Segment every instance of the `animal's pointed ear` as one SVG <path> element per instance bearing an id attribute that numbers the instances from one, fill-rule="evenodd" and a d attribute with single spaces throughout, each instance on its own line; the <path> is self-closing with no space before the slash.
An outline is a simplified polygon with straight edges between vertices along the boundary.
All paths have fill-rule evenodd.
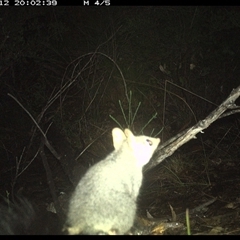
<path id="1" fill-rule="evenodd" d="M 126 138 L 126 137 L 123 131 L 119 128 L 114 128 L 112 131 L 113 143 L 113 147 L 114 145 L 115 150 L 118 150 L 121 146 L 123 142 Z"/>
<path id="2" fill-rule="evenodd" d="M 133 139 L 135 137 L 131 131 L 130 129 L 125 129 L 124 132 L 126 136 L 126 138 Z"/>

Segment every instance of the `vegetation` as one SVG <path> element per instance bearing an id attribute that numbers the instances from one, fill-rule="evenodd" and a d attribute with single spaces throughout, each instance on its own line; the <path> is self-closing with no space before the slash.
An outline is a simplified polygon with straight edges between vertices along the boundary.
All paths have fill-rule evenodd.
<path id="1" fill-rule="evenodd" d="M 77 152 L 85 151 L 77 161 L 86 166 L 95 162 L 110 151 L 111 147 L 110 135 L 103 135 L 117 125 L 123 128 L 130 127 L 136 134 L 157 135 L 164 141 L 202 119 L 227 97 L 233 88 L 239 86 L 240 60 L 240 7 L 187 6 L 183 7 L 167 6 L 153 7 L 100 7 L 16 8 L 0 8 L 0 124 L 0 136 L 1 174 L 7 180 L 0 186 L 2 195 L 13 186 L 17 189 L 22 186 L 21 179 L 17 179 L 18 174 L 22 179 L 30 168 L 29 164 L 34 159 L 38 150 L 40 135 L 35 125 L 23 110 L 8 94 L 14 96 L 27 110 L 45 131 L 52 122 Z M 146 177 L 147 192 L 143 191 L 142 197 L 146 202 L 145 208 L 159 203 L 152 200 L 157 195 L 164 195 L 177 188 L 186 197 L 200 191 L 218 181 L 215 171 L 217 159 L 235 163 L 239 156 L 239 120 L 233 116 L 215 123 L 206 133 L 182 148 L 172 158 L 167 160 Z M 163 201 L 171 201 L 169 194 Z M 88 153 L 94 155 L 89 162 Z M 158 187 L 164 182 L 164 188 Z"/>

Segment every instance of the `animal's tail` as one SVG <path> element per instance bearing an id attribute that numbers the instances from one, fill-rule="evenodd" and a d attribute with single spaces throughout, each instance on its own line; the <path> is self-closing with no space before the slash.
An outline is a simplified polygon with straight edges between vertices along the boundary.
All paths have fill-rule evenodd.
<path id="1" fill-rule="evenodd" d="M 54 234 L 60 234 L 61 228 L 57 215 L 51 212 L 45 211 L 41 211 L 41 212 L 28 201 L 24 198 L 17 198 L 17 202 L 7 204 L 6 200 L 0 207 L 0 235 L 32 235 L 37 234 L 35 235 Z"/>

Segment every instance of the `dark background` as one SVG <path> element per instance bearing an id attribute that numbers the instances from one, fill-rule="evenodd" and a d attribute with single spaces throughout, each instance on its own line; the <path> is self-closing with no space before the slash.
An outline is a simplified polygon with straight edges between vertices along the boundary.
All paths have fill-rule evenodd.
<path id="1" fill-rule="evenodd" d="M 62 154 L 71 152 L 75 164 L 79 166 L 73 175 L 78 180 L 88 167 L 105 156 L 112 150 L 111 129 L 119 125 L 124 128 L 129 126 L 135 134 L 158 135 L 163 142 L 207 116 L 213 110 L 230 94 L 231 90 L 239 85 L 240 63 L 240 7 L 190 6 L 168 6 L 70 7 L 17 7 L 0 8 L 0 175 L 0 194 L 6 198 L 19 193 L 41 204 L 52 201 L 42 161 L 37 153 L 41 140 L 41 134 L 25 111 L 29 112 L 45 132 L 49 129 L 55 129 L 50 137 L 52 143 Z M 172 158 L 165 161 L 155 175 L 145 176 L 155 189 L 141 195 L 141 199 L 150 199 L 143 208 L 147 208 L 155 202 L 148 195 L 156 194 L 167 178 L 176 189 L 176 178 L 186 183 L 205 183 L 209 187 L 213 182 L 220 183 L 215 178 L 220 173 L 215 161 L 219 159 L 225 163 L 233 162 L 235 171 L 239 154 L 239 122 L 238 114 L 218 121 L 209 127 L 204 134 L 181 148 Z M 48 159 L 58 194 L 62 192 L 71 192 L 75 183 L 58 160 L 46 149 Z M 21 107 L 8 93 L 15 97 L 23 105 Z M 231 174 L 227 174 L 228 181 L 234 181 Z M 172 185 L 168 181 L 167 188 L 169 194 Z M 185 189 L 183 195 L 195 193 Z M 171 177 L 165 172 L 166 168 L 171 170 Z"/>

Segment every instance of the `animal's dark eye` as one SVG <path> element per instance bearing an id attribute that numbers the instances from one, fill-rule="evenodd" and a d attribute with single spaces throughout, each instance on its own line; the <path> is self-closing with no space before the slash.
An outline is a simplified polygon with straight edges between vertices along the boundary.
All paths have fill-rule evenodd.
<path id="1" fill-rule="evenodd" d="M 153 144 L 151 140 L 147 139 L 145 140 L 148 142 L 149 146 L 152 146 Z"/>

